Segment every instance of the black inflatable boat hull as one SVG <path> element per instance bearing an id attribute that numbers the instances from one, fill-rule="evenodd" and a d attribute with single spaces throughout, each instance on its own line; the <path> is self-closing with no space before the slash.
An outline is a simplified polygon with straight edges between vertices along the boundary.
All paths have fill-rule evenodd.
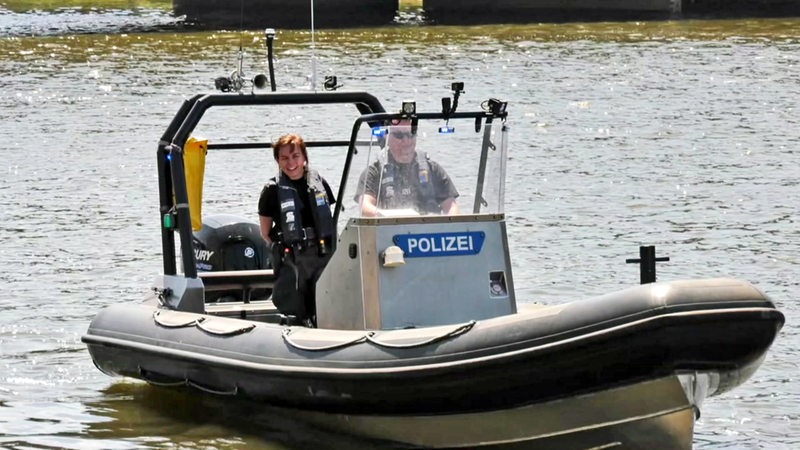
<path id="1" fill-rule="evenodd" d="M 475 417 L 521 415 L 523 421 L 556 410 L 555 404 L 585 407 L 598 402 L 606 412 L 635 393 L 654 386 L 652 407 L 642 406 L 633 418 L 629 406 L 618 410 L 635 423 L 645 417 L 692 416 L 704 397 L 722 393 L 742 383 L 757 369 L 785 319 L 766 296 L 750 284 L 733 278 L 648 284 L 591 299 L 553 306 L 530 305 L 517 314 L 469 323 L 417 329 L 369 331 L 347 331 L 303 328 L 166 310 L 154 305 L 117 304 L 99 312 L 83 338 L 97 367 L 107 374 L 138 378 L 160 385 L 192 386 L 208 392 L 236 395 L 296 410 L 317 421 L 336 425 L 345 415 L 351 428 L 360 422 L 354 418 L 413 420 L 426 417 L 462 419 L 458 427 L 467 426 Z M 530 438 L 531 436 L 487 436 L 485 443 Z M 655 392 L 683 392 L 656 402 Z M 599 424 L 590 414 L 587 422 Z M 434 421 L 433 431 L 442 425 Z"/>

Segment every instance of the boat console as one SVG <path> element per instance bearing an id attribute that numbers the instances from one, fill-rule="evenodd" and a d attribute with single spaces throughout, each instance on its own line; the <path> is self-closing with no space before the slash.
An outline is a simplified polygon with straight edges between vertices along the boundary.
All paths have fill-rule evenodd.
<path id="1" fill-rule="evenodd" d="M 343 177 L 337 213 L 343 226 L 332 258 L 317 283 L 317 321 L 320 328 L 363 330 L 410 328 L 461 323 L 516 313 L 512 273 L 503 211 L 506 147 L 508 127 L 504 120 L 495 121 L 491 109 L 456 117 L 452 114 L 385 114 L 363 117 L 356 121 L 350 156 L 353 173 Z"/>
<path id="2" fill-rule="evenodd" d="M 516 313 L 516 309 L 511 282 L 511 268 L 507 250 L 505 223 L 501 214 L 487 214 L 450 217 L 414 217 L 367 219 L 351 219 L 338 240 L 338 249 L 320 278 L 317 287 L 317 311 L 319 327 L 335 329 L 392 329 L 460 323 Z"/>

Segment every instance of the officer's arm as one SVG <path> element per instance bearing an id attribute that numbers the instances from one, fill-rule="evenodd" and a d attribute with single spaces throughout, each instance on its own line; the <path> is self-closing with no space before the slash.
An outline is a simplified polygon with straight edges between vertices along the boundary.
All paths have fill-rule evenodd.
<path id="1" fill-rule="evenodd" d="M 441 202 L 440 206 L 444 215 L 456 215 L 460 213 L 460 210 L 455 198 L 449 197 Z"/>
<path id="2" fill-rule="evenodd" d="M 272 226 L 274 220 L 270 217 L 264 216 L 259 216 L 260 222 L 260 233 L 263 239 L 266 241 L 267 245 L 271 247 L 272 242 L 269 236 Z"/>
<path id="3" fill-rule="evenodd" d="M 361 211 L 362 215 L 368 217 L 375 217 L 380 215 L 377 206 L 377 199 L 373 195 L 365 193 L 361 197 L 360 201 Z"/>

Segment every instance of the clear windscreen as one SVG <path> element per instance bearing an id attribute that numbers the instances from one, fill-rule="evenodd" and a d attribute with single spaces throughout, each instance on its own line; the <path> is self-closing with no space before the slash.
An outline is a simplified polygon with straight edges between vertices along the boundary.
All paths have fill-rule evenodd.
<path id="1" fill-rule="evenodd" d="M 468 119 L 432 120 L 419 119 L 415 122 L 396 120 L 383 124 L 362 123 L 358 131 L 356 148 L 342 201 L 343 210 L 340 217 L 345 220 L 350 217 L 400 217 L 405 216 L 478 214 L 503 212 L 507 131 L 507 125 L 499 120 L 488 123 L 481 119 L 477 131 L 475 118 Z"/>

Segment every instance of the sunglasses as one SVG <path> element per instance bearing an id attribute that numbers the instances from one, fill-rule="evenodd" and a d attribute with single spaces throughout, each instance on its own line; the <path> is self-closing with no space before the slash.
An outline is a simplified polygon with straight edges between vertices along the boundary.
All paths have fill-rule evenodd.
<path id="1" fill-rule="evenodd" d="M 410 132 L 391 132 L 390 134 L 393 138 L 402 139 L 409 139 L 415 137 L 415 134 Z"/>

